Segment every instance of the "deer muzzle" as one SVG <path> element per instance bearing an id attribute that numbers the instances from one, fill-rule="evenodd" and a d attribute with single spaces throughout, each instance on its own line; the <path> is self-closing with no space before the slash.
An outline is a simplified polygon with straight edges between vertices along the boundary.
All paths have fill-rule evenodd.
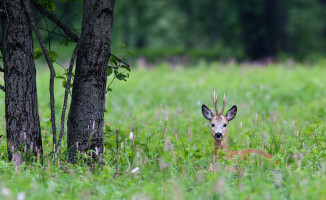
<path id="1" fill-rule="evenodd" d="M 215 132 L 215 139 L 218 140 L 222 140 L 222 139 L 223 136 L 221 132 L 217 132 L 216 134 Z"/>

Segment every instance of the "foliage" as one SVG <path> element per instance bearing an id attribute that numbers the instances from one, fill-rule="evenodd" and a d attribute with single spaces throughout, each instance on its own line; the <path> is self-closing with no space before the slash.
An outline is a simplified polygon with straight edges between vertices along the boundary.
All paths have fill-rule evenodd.
<path id="1" fill-rule="evenodd" d="M 185 56 L 196 59 L 204 58 L 211 59 L 235 59 L 239 60 L 256 59 L 263 59 L 267 57 L 279 58 L 290 57 L 300 61 L 321 57 L 326 54 L 326 17 L 325 0 L 253 0 L 240 2 L 233 0 L 200 0 L 151 1 L 147 0 L 138 1 L 128 0 L 116 1 L 114 15 L 114 22 L 112 46 L 113 54 L 119 51 L 121 43 L 125 43 L 133 52 L 137 52 L 137 56 L 144 56 L 151 59 L 166 58 Z M 42 5 L 61 17 L 62 21 L 78 33 L 81 23 L 82 1 L 38 0 Z M 47 30 L 48 34 L 43 34 L 46 42 L 51 36 L 52 46 L 56 43 L 67 45 L 72 42 L 62 37 L 56 26 L 43 20 L 39 20 L 40 26 Z"/>
<path id="2" fill-rule="evenodd" d="M 107 109 L 111 111 L 105 114 L 105 143 L 104 166 L 98 168 L 78 163 L 75 167 L 64 161 L 62 171 L 56 162 L 52 163 L 51 158 L 46 159 L 43 164 L 37 163 L 22 163 L 19 167 L 5 161 L 6 153 L 5 137 L 0 144 L 0 199 L 17 199 L 18 195 L 25 195 L 27 199 L 185 199 L 325 199 L 326 191 L 323 186 L 326 181 L 325 169 L 326 151 L 325 143 L 326 89 L 324 63 L 313 66 L 278 64 L 261 67 L 245 65 L 232 65 L 200 63 L 196 68 L 173 67 L 163 64 L 149 70 L 135 69 L 126 84 L 122 82 L 112 85 L 115 93 L 107 93 Z M 233 150 L 252 148 L 262 149 L 275 155 L 272 162 L 263 159 L 253 158 L 254 162 L 239 161 L 244 172 L 231 172 L 232 167 L 236 165 L 235 161 L 219 159 L 215 167 L 216 173 L 209 170 L 213 159 L 212 139 L 209 126 L 200 111 L 201 103 L 213 108 L 213 90 L 216 90 L 221 107 L 223 93 L 226 93 L 226 110 L 235 104 L 239 107 L 237 117 L 228 125 L 228 141 Z M 51 128 L 46 121 L 50 117 L 48 93 L 48 72 L 41 67 L 37 72 L 39 76 L 38 82 L 39 103 L 44 153 L 51 152 L 51 145 L 45 146 L 52 141 Z M 60 80 L 56 80 L 56 111 L 60 113 L 63 97 L 63 91 Z M 0 117 L 0 134 L 5 135 L 4 104 L 4 95 L 0 91 Z M 119 129 L 119 177 L 115 177 L 116 171 L 116 129 Z M 66 160 L 66 146 L 64 142 L 62 160 Z M 138 166 L 140 171 L 134 173 L 130 172 Z M 61 68 L 57 66 L 57 73 L 63 73 Z M 129 139 L 132 130 L 134 137 Z M 274 164 L 277 159 L 279 164 Z"/>
<path id="3" fill-rule="evenodd" d="M 111 54 L 110 58 L 107 71 L 107 75 L 109 78 L 112 74 L 113 77 L 108 86 L 107 87 L 107 91 L 113 91 L 111 87 L 112 84 L 115 79 L 126 81 L 127 81 L 127 78 L 129 78 L 129 72 L 131 72 L 131 71 L 130 65 L 125 62 L 128 62 L 128 59 L 126 58 L 126 54 L 133 56 L 133 54 L 125 49 L 125 44 L 122 44 L 122 55 L 119 59 Z"/>

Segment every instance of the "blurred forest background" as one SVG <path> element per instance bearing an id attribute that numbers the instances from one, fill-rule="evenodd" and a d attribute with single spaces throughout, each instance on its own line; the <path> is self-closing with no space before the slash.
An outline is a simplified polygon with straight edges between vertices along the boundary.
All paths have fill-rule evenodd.
<path id="1" fill-rule="evenodd" d="M 326 0 L 249 0 L 245 1 L 229 0 L 167 0 L 163 1 L 141 0 L 117 0 L 114 15 L 114 26 L 112 40 L 112 52 L 116 53 L 121 49 L 121 45 L 125 43 L 127 50 L 136 53 L 136 57 L 143 57 L 149 60 L 165 59 L 186 61 L 194 59 L 201 59 L 226 61 L 231 60 L 241 61 L 248 60 L 285 60 L 289 58 L 299 61 L 314 60 L 322 58 L 326 55 Z M 82 10 L 81 2 L 77 1 L 73 3 L 58 3 L 54 12 L 73 27 L 80 27 Z M 46 38 L 68 44 L 55 34 L 56 29 L 52 34 L 47 34 Z M 44 20 L 43 29 L 52 29 Z"/>

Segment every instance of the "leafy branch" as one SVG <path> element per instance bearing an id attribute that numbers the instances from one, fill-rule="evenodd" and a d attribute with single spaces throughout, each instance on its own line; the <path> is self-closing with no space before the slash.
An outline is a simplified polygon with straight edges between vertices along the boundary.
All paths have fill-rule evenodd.
<path id="1" fill-rule="evenodd" d="M 107 88 L 107 91 L 113 91 L 111 87 L 112 84 L 115 79 L 126 81 L 127 81 L 127 78 L 129 78 L 129 72 L 131 72 L 131 70 L 130 65 L 125 62 L 124 59 L 125 61 L 126 51 L 124 43 L 122 46 L 123 48 L 122 59 L 117 58 L 116 56 L 112 56 L 112 53 L 109 62 L 107 75 L 108 77 L 112 75 L 113 73 L 113 77 L 109 84 Z M 128 52 L 126 52 L 130 55 L 134 55 L 132 53 Z"/>

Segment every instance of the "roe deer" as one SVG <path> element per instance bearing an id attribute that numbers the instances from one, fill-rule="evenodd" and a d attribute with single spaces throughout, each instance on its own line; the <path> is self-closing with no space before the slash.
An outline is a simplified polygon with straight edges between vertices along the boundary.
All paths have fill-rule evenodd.
<path id="1" fill-rule="evenodd" d="M 223 101 L 223 105 L 222 109 L 220 113 L 218 112 L 217 103 L 217 96 L 215 96 L 215 90 L 214 93 L 214 100 L 216 115 L 214 115 L 210 109 L 205 105 L 202 105 L 202 113 L 205 118 L 210 121 L 211 128 L 212 134 L 214 141 L 214 154 L 215 158 L 217 155 L 217 151 L 222 148 L 225 152 L 225 157 L 229 158 L 233 158 L 234 156 L 238 156 L 242 158 L 243 158 L 247 155 L 248 157 L 251 154 L 263 155 L 265 157 L 270 159 L 274 156 L 261 150 L 252 149 L 248 149 L 237 151 L 233 151 L 228 148 L 227 139 L 227 126 L 230 121 L 234 119 L 237 113 L 237 106 L 235 105 L 230 109 L 227 111 L 226 115 L 223 115 L 223 114 L 225 107 L 225 93 L 224 96 Z"/>

